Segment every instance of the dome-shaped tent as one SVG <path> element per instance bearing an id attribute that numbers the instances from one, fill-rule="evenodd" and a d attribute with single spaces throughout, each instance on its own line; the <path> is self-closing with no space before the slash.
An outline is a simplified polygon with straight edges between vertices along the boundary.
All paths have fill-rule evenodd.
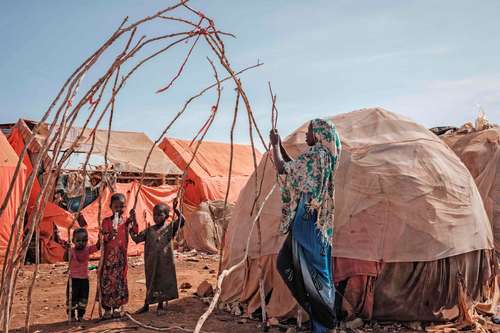
<path id="1" fill-rule="evenodd" d="M 484 203 L 486 211 L 492 225 L 496 252 L 500 254 L 500 127 L 495 127 L 485 130 L 464 134 L 458 133 L 441 137 L 453 150 L 460 158 L 469 170 L 475 181 Z"/>
<path id="2" fill-rule="evenodd" d="M 336 208 L 333 252 L 335 277 L 351 307 L 351 311 L 366 317 L 405 320 L 425 320 L 440 319 L 440 308 L 449 308 L 456 304 L 457 270 L 462 274 L 469 292 L 475 298 L 482 297 L 482 283 L 491 277 L 490 250 L 493 246 L 492 233 L 479 193 L 469 172 L 454 153 L 437 137 L 425 128 L 401 116 L 378 108 L 355 111 L 330 118 L 336 125 L 342 139 L 343 149 L 338 170 L 336 174 Z M 280 207 L 279 194 L 277 188 L 264 207 L 261 217 L 262 248 L 258 249 L 257 234 L 253 232 L 247 265 L 229 276 L 223 286 L 222 299 L 227 302 L 238 301 L 247 304 L 247 312 L 254 312 L 260 305 L 258 288 L 259 264 L 263 267 L 264 283 L 268 301 L 268 315 L 277 317 L 290 315 L 296 305 L 276 269 L 276 258 L 285 237 L 279 233 Z M 248 182 L 241 193 L 226 235 L 223 267 L 228 268 L 242 259 L 252 220 L 250 213 L 255 191 L 253 182 Z M 305 138 L 307 122 L 284 140 L 284 146 L 293 158 L 306 149 Z M 263 196 L 271 189 L 276 177 L 272 166 L 265 167 L 265 155 L 257 170 L 259 178 L 264 176 L 262 192 Z M 412 278 L 413 284 L 406 284 Z"/>

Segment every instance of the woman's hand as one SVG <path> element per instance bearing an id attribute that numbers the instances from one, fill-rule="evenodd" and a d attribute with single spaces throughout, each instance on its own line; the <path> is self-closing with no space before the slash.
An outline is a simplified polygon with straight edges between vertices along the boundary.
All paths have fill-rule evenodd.
<path id="1" fill-rule="evenodd" d="M 278 145 L 280 141 L 280 137 L 278 131 L 276 129 L 272 129 L 270 132 L 270 141 L 273 146 L 274 146 Z"/>

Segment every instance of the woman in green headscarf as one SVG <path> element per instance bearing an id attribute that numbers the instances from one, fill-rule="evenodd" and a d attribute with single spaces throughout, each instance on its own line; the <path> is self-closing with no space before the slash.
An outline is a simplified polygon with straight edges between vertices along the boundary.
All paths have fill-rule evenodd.
<path id="1" fill-rule="evenodd" d="M 270 134 L 275 164 L 279 174 L 287 175 L 281 189 L 282 213 L 281 231 L 289 234 L 278 256 L 278 270 L 290 290 L 298 302 L 311 317 L 312 329 L 314 333 L 322 333 L 335 326 L 336 320 L 334 305 L 335 301 L 335 289 L 333 283 L 332 260 L 331 256 L 334 212 L 334 173 L 338 164 L 341 150 L 340 138 L 333 123 L 327 120 L 315 119 L 310 122 L 306 136 L 306 142 L 309 148 L 295 160 L 291 159 L 283 148 L 278 132 L 273 129 Z"/>

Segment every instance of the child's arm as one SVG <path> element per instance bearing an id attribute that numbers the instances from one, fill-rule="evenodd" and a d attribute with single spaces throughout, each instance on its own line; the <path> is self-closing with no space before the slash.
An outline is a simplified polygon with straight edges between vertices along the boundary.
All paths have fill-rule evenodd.
<path id="1" fill-rule="evenodd" d="M 137 244 L 145 241 L 146 235 L 146 230 L 143 230 L 143 231 L 139 233 L 137 231 L 139 230 L 130 229 L 130 235 L 133 241 Z"/>
<path id="2" fill-rule="evenodd" d="M 65 261 L 69 261 L 69 253 L 70 249 L 69 247 L 65 247 L 65 249 L 63 259 Z"/>
<path id="3" fill-rule="evenodd" d="M 96 252 L 100 249 L 100 239 L 98 239 L 96 243 L 96 244 L 89 246 L 88 247 L 88 253 L 91 254 L 95 253 Z"/>
<path id="4" fill-rule="evenodd" d="M 136 218 L 135 210 L 133 208 L 130 212 L 129 217 L 127 221 L 127 224 L 128 222 L 130 227 L 129 229 L 129 233 L 133 241 L 137 244 L 145 241 L 146 230 L 143 230 L 143 231 L 139 233 L 139 229 Z"/>
<path id="5" fill-rule="evenodd" d="M 172 228 L 173 230 L 172 237 L 176 237 L 175 236 L 178 230 L 184 226 L 185 220 L 184 216 L 181 213 L 178 209 L 177 207 L 178 203 L 178 199 L 176 197 L 173 202 L 173 208 L 175 216 L 177 219 L 172 222 Z"/>

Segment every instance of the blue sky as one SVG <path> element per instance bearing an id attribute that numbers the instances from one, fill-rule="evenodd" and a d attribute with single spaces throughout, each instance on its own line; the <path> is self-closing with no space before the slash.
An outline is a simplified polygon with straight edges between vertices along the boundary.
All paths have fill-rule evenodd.
<path id="1" fill-rule="evenodd" d="M 280 114 L 279 129 L 285 135 L 308 119 L 320 116 L 328 116 L 365 107 L 380 106 L 409 117 L 425 126 L 458 125 L 474 119 L 480 104 L 492 121 L 500 122 L 500 7 L 500 1 L 492 0 L 473 1 L 451 0 L 404 0 L 258 1 L 193 0 L 190 4 L 214 18 L 220 29 L 236 34 L 238 38 L 226 40 L 227 52 L 235 68 L 241 68 L 261 61 L 265 65 L 242 77 L 259 123 L 266 133 L 270 125 L 270 99 L 266 82 L 271 81 L 278 98 Z M 107 38 L 127 14 L 132 21 L 170 5 L 173 1 L 108 0 L 18 0 L 0 2 L 0 36 L 2 43 L 0 55 L 0 122 L 12 122 L 20 118 L 39 119 L 68 75 Z M 209 53 L 203 45 L 196 50 L 181 80 L 166 94 L 155 94 L 156 89 L 168 82 L 187 50 L 188 44 L 148 64 L 129 82 L 119 97 L 114 129 L 144 131 L 154 139 L 179 109 L 182 102 L 212 81 L 212 74 L 205 58 Z M 168 135 L 183 138 L 192 138 L 208 117 L 214 94 L 198 101 Z M 206 139 L 228 141 L 234 91 L 227 85 L 218 118 Z M 162 32 L 181 30 L 167 23 L 151 25 L 145 31 L 149 37 Z M 238 124 L 237 141 L 248 142 L 247 128 L 242 118 Z"/>

